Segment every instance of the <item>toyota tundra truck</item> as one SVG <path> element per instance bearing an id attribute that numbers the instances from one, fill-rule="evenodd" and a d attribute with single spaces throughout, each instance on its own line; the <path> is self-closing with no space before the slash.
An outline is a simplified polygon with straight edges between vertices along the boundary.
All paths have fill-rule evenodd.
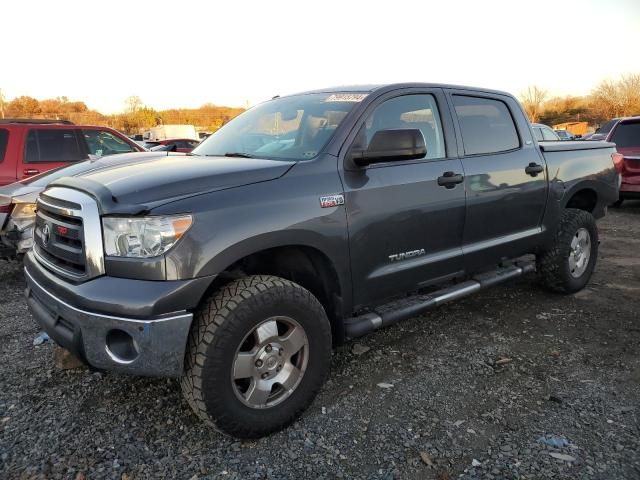
<path id="1" fill-rule="evenodd" d="M 582 290 L 594 270 L 598 253 L 597 219 L 606 215 L 607 206 L 618 199 L 621 159 L 613 144 L 602 142 L 538 142 L 517 100 L 507 93 L 467 87 L 414 83 L 320 90 L 272 99 L 243 113 L 203 142 L 189 155 L 176 159 L 159 152 L 158 157 L 55 180 L 38 198 L 34 248 L 25 257 L 26 298 L 34 319 L 56 342 L 86 361 L 92 368 L 141 375 L 179 377 L 183 394 L 196 415 L 221 431 L 240 438 L 262 437 L 290 424 L 310 405 L 329 373 L 332 346 L 423 313 L 442 304 L 533 271 L 551 291 L 569 294 Z"/>

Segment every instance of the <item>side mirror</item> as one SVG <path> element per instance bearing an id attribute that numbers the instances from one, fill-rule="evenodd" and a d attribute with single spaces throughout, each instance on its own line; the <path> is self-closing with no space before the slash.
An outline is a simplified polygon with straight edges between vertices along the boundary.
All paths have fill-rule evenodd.
<path id="1" fill-rule="evenodd" d="M 355 149 L 350 152 L 350 156 L 355 164 L 361 167 L 374 163 L 409 160 L 424 158 L 427 153 L 424 137 L 422 133 L 419 129 L 388 129 L 377 131 L 374 135 L 366 149 Z"/>

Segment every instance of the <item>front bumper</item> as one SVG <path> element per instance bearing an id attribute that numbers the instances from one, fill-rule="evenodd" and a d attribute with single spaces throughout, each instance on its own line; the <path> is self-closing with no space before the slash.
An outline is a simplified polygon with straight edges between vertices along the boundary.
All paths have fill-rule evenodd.
<path id="1" fill-rule="evenodd" d="M 46 270 L 33 257 L 30 251 L 25 258 L 25 274 L 27 286 L 25 293 L 30 311 L 37 322 L 56 342 L 81 358 L 94 368 L 150 376 L 178 376 L 182 374 L 187 340 L 193 316 L 189 310 L 197 304 L 195 298 L 202 296 L 211 278 L 169 282 L 160 282 L 102 277 L 77 285 L 66 283 Z M 182 310 L 166 309 L 161 307 L 178 303 L 181 299 L 183 303 Z M 132 316 L 120 315 L 128 310 L 139 315 Z M 113 281 L 118 285 L 119 295 L 113 289 Z M 93 305 L 92 309 L 83 308 L 87 305 Z"/>

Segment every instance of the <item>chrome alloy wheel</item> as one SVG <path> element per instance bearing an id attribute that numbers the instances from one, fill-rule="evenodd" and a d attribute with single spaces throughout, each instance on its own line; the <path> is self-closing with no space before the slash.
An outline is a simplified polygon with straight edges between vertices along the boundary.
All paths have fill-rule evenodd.
<path id="1" fill-rule="evenodd" d="M 289 317 L 279 316 L 266 319 L 247 334 L 235 354 L 231 378 L 236 396 L 246 405 L 252 408 L 269 408 L 281 403 L 293 393 L 304 376 L 309 356 L 309 347 L 306 333 L 299 323 Z"/>
<path id="2" fill-rule="evenodd" d="M 588 230 L 585 228 L 578 229 L 571 242 L 571 250 L 569 256 L 569 267 L 571 275 L 575 278 L 580 278 L 588 266 L 591 255 L 591 237 Z"/>

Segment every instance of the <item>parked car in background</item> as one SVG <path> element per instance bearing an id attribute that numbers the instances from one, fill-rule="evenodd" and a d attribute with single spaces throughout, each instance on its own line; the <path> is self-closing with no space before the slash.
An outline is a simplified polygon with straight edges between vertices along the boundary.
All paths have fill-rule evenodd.
<path id="1" fill-rule="evenodd" d="M 123 153 L 144 151 L 144 149 L 126 136 L 108 127 L 75 125 L 71 122 L 62 120 L 26 119 L 0 119 L 0 186 L 10 184 L 26 177 L 36 175 L 64 165 L 88 159 L 91 155 L 97 157 Z"/>
<path id="2" fill-rule="evenodd" d="M 554 130 L 555 134 L 556 133 L 560 140 L 566 141 L 570 141 L 575 140 L 579 137 L 566 130 Z"/>
<path id="3" fill-rule="evenodd" d="M 52 181 L 65 177 L 71 177 L 112 167 L 130 164 L 137 164 L 162 157 L 181 157 L 185 154 L 140 152 L 135 152 L 126 154 L 113 155 L 75 163 L 64 167 L 60 167 L 0 188 L 0 259 L 20 257 L 33 246 L 33 227 L 35 220 L 35 203 L 38 195 Z"/>
<path id="4" fill-rule="evenodd" d="M 535 136 L 537 141 L 559 141 L 561 140 L 557 133 L 550 127 L 546 125 L 537 123 L 532 123 L 531 125 Z"/>
<path id="5" fill-rule="evenodd" d="M 195 147 L 199 145 L 199 141 L 188 139 L 169 139 L 153 142 L 146 142 L 147 148 L 152 151 L 171 151 L 184 153 L 188 153 L 192 151 Z"/>
<path id="6" fill-rule="evenodd" d="M 640 199 L 640 116 L 619 119 L 606 136 L 606 141 L 615 143 L 617 151 L 620 155 L 619 161 L 621 165 L 621 183 L 619 197 L 618 201 L 613 204 L 619 207 L 625 199 Z"/>
<path id="7" fill-rule="evenodd" d="M 601 126 L 592 134 L 588 136 L 584 136 L 586 140 L 598 141 L 605 140 L 610 132 L 617 124 L 622 118 L 613 118 L 605 123 Z"/>

